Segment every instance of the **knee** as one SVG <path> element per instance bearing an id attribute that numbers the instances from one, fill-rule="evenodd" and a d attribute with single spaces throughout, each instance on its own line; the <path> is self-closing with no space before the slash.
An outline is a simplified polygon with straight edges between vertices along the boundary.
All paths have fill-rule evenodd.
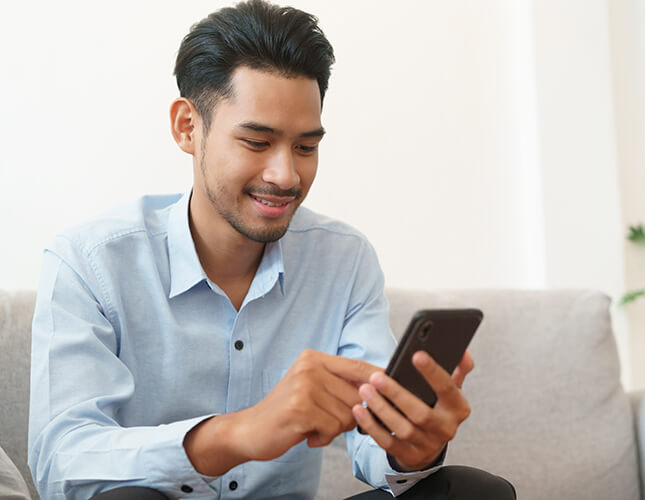
<path id="1" fill-rule="evenodd" d="M 516 493 L 512 484 L 504 478 L 492 474 L 480 469 L 464 466 L 447 466 L 442 469 L 443 473 L 447 475 L 447 480 L 450 485 L 449 490 L 461 493 L 456 498 L 472 498 L 498 500 L 516 500 Z"/>

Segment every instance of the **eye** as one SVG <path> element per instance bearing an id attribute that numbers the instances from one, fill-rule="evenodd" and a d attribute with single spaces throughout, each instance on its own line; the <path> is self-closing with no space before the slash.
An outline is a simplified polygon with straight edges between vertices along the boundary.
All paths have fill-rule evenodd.
<path id="1" fill-rule="evenodd" d="M 311 146 L 305 145 L 300 145 L 296 146 L 296 150 L 297 149 L 303 153 L 308 154 L 310 154 L 316 151 L 318 147 L 317 143 L 316 145 Z"/>
<path id="2" fill-rule="evenodd" d="M 263 149 L 269 146 L 269 143 L 265 141 L 256 141 L 248 139 L 242 139 L 243 142 L 249 146 L 254 149 L 259 150 Z"/>

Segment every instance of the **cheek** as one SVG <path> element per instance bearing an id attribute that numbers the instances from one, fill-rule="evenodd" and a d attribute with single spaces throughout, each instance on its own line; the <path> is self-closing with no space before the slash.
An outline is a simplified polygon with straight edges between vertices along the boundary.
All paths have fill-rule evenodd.
<path id="1" fill-rule="evenodd" d="M 308 191 L 314 180 L 316 176 L 317 170 L 317 156 L 314 160 L 307 162 L 299 168 L 299 175 L 301 182 L 303 188 Z"/>
<path id="2" fill-rule="evenodd" d="M 211 154 L 206 157 L 206 170 L 204 174 L 207 182 L 211 185 L 217 185 L 220 189 L 231 192 L 242 188 L 252 180 L 256 174 L 257 162 L 253 162 L 249 155 L 235 150 L 230 144 L 227 148 L 221 148 L 222 154 Z"/>

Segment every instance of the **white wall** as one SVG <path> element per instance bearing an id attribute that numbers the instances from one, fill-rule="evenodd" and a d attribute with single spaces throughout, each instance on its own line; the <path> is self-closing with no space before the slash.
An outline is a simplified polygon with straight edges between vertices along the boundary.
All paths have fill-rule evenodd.
<path id="1" fill-rule="evenodd" d="M 319 175 L 307 203 L 312 208 L 346 220 L 365 232 L 377 248 L 389 285 L 440 288 L 479 287 L 539 288 L 556 286 L 597 288 L 617 297 L 624 289 L 623 226 L 621 187 L 627 183 L 642 199 L 642 188 L 634 186 L 630 172 L 623 181 L 617 153 L 616 123 L 631 131 L 630 123 L 615 114 L 610 24 L 607 0 L 478 0 L 381 2 L 297 0 L 290 4 L 317 14 L 338 55 L 322 119 L 329 133 L 322 146 Z M 226 3 L 216 1 L 170 2 L 128 2 L 117 0 L 98 8 L 94 2 L 37 0 L 0 6 L 0 90 L 4 96 L 0 132 L 0 210 L 4 238 L 0 250 L 0 288 L 36 287 L 41 249 L 60 229 L 143 193 L 183 191 L 191 184 L 190 159 L 174 145 L 168 130 L 168 106 L 177 93 L 171 70 L 180 40 L 193 22 Z M 616 329 L 624 364 L 626 384 L 632 385 L 629 368 L 631 340 L 621 311 L 615 311 Z M 638 0 L 616 0 L 633 6 Z"/>
<path id="2" fill-rule="evenodd" d="M 609 5 L 611 51 L 616 125 L 616 137 L 621 195 L 622 227 L 645 222 L 645 6 L 645 2 L 638 0 L 613 0 Z M 631 351 L 632 381 L 635 386 L 645 387 L 645 298 L 625 307 L 627 321 L 629 325 Z M 625 283 L 628 290 L 645 289 L 645 246 L 625 242 L 624 248 L 625 266 Z"/>

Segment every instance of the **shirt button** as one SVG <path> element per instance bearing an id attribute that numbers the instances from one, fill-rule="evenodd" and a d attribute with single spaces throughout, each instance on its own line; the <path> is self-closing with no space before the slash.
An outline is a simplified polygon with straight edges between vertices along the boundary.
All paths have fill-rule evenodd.
<path id="1" fill-rule="evenodd" d="M 238 483 L 235 481 L 231 481 L 229 484 L 229 489 L 233 491 L 237 489 L 238 487 Z"/>
<path id="2" fill-rule="evenodd" d="M 182 485 L 181 488 L 182 491 L 186 493 L 191 493 L 193 490 L 193 488 L 188 485 Z"/>
<path id="3" fill-rule="evenodd" d="M 395 482 L 398 484 L 403 484 L 407 482 L 407 480 L 405 479 L 400 479 Z"/>
<path id="4" fill-rule="evenodd" d="M 243 349 L 244 345 L 244 344 L 241 340 L 237 340 L 234 345 L 237 350 L 240 351 Z"/>

